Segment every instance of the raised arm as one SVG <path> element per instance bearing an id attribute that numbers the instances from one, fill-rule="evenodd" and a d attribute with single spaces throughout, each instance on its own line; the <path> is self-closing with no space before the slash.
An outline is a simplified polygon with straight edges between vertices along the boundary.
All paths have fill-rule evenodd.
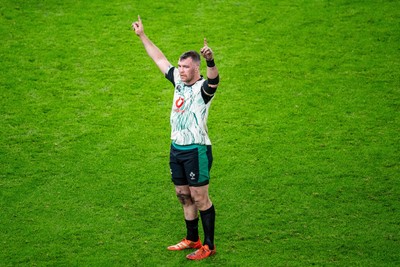
<path id="1" fill-rule="evenodd" d="M 170 63 L 159 48 L 148 38 L 144 32 L 144 29 L 140 16 L 138 16 L 138 21 L 134 22 L 132 25 L 133 30 L 134 30 L 136 35 L 139 37 L 143 44 L 147 53 L 152 59 L 158 67 L 163 74 L 165 74 L 171 65 Z"/>
<path id="2" fill-rule="evenodd" d="M 219 81 L 219 73 L 217 67 L 215 66 L 214 59 L 213 51 L 211 49 L 208 45 L 206 38 L 204 38 L 204 45 L 202 49 L 200 51 L 202 56 L 206 59 L 207 67 L 207 72 L 208 86 L 211 88 L 216 89 L 218 85 Z"/>

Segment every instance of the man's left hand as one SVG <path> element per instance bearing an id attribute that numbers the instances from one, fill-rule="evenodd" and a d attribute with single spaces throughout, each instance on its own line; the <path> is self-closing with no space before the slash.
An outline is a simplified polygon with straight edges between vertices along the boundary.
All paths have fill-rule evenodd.
<path id="1" fill-rule="evenodd" d="M 208 44 L 206 38 L 204 38 L 204 45 L 202 49 L 200 51 L 201 55 L 207 60 L 205 61 L 209 61 L 213 60 L 213 52 L 211 48 L 207 46 L 209 45 Z"/>

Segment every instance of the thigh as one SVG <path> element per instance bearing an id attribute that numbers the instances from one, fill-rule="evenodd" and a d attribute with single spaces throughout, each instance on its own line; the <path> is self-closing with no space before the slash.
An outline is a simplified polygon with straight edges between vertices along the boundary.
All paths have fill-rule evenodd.
<path id="1" fill-rule="evenodd" d="M 212 164 L 213 159 L 212 155 L 211 146 L 198 146 L 192 154 L 190 160 L 186 161 L 184 165 L 185 173 L 190 186 L 200 187 L 209 184 L 210 176 L 210 171 Z"/>
<path id="2" fill-rule="evenodd" d="M 176 151 L 171 145 L 170 156 L 170 162 L 169 162 L 172 181 L 176 186 L 183 186 L 188 185 L 188 181 L 187 181 L 183 162 L 179 159 L 179 151 Z"/>

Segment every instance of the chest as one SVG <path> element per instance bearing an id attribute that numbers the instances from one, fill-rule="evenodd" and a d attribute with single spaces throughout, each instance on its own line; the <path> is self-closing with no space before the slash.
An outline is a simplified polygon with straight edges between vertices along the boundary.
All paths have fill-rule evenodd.
<path id="1" fill-rule="evenodd" d="M 191 110 L 196 107 L 202 102 L 201 99 L 200 87 L 193 85 L 195 86 L 187 86 L 182 83 L 178 83 L 175 87 L 174 99 L 173 101 L 174 111 L 176 111 L 183 112 L 181 111 L 186 110 L 190 109 Z"/>

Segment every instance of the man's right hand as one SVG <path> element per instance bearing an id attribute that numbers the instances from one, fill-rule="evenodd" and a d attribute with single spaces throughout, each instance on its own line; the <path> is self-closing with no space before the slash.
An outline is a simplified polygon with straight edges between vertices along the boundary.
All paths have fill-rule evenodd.
<path id="1" fill-rule="evenodd" d="M 140 16 L 138 14 L 138 21 L 132 23 L 132 27 L 135 32 L 135 33 L 140 39 L 144 46 L 146 51 L 151 58 L 156 64 L 159 68 L 162 73 L 166 74 L 171 65 L 167 59 L 158 47 L 152 43 L 152 41 L 146 36 Z"/>
<path id="2" fill-rule="evenodd" d="M 132 23 L 132 27 L 135 32 L 135 34 L 139 36 L 143 34 L 144 32 L 144 30 L 142 22 L 140 17 L 138 14 L 138 21 Z"/>

